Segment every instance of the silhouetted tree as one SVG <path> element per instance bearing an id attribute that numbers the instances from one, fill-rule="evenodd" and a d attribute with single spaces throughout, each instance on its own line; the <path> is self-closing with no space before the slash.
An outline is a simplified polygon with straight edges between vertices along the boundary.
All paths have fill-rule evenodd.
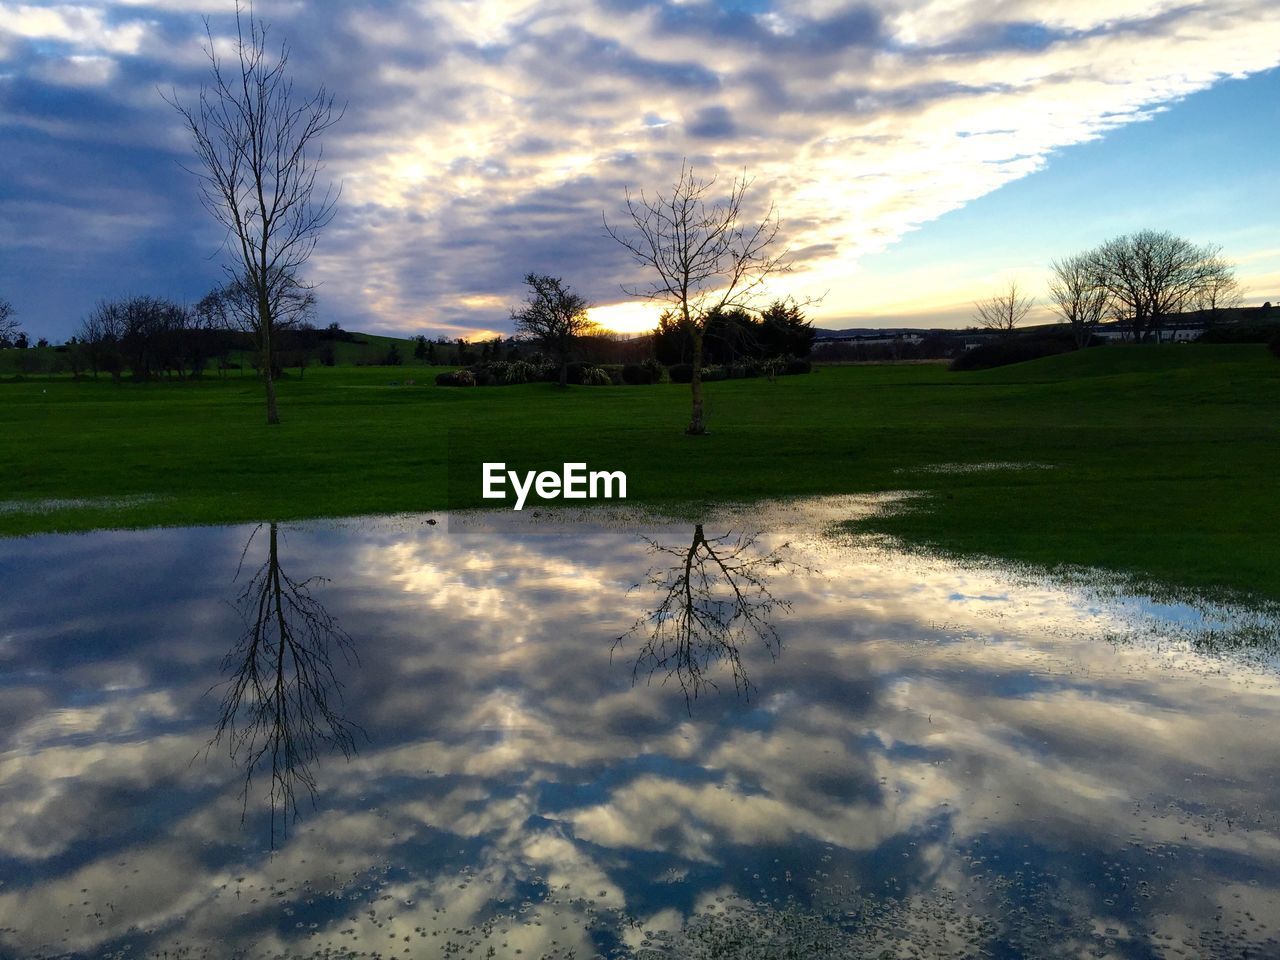
<path id="1" fill-rule="evenodd" d="M 202 87 L 195 107 L 180 104 L 175 93 L 168 99 L 181 115 L 194 141 L 203 204 L 226 230 L 231 262 L 226 269 L 232 285 L 241 289 L 253 306 L 253 313 L 237 312 L 244 322 L 252 318 L 266 390 L 267 423 L 278 424 L 279 418 L 273 375 L 276 367 L 274 336 L 280 311 L 306 287 L 298 273 L 313 251 L 321 230 L 332 220 L 337 195 L 330 188 L 317 198 L 314 191 L 322 159 L 320 136 L 341 118 L 342 111 L 322 85 L 312 97 L 298 97 L 286 70 L 290 53 L 284 44 L 273 58 L 267 53 L 267 27 L 236 3 L 236 62 L 231 72 L 226 71 L 207 21 L 205 53 L 211 67 L 212 83 Z"/>
<path id="2" fill-rule="evenodd" d="M 181 379 L 189 371 L 196 372 L 203 362 L 202 334 L 192 312 L 170 300 L 146 295 L 139 295 L 112 301 L 100 301 L 81 323 L 77 333 L 84 360 L 96 378 L 99 372 L 107 372 L 117 379 L 126 367 L 136 379 L 147 379 L 170 371 Z"/>
<path id="3" fill-rule="evenodd" d="M 20 333 L 19 323 L 16 317 L 16 312 L 12 304 L 7 300 L 0 298 L 0 348 L 6 348 L 12 346 Z"/>
<path id="4" fill-rule="evenodd" d="M 1049 286 L 1050 304 L 1070 327 L 1078 349 L 1087 346 L 1093 331 L 1105 316 L 1108 303 L 1107 287 L 1102 283 L 1092 260 L 1088 254 L 1078 254 L 1053 261 L 1050 265 L 1052 274 Z"/>
<path id="5" fill-rule="evenodd" d="M 975 309 L 974 318 L 980 327 L 1007 335 L 1012 333 L 1026 317 L 1034 303 L 1033 298 L 1024 296 L 1019 293 L 1016 281 L 1010 281 L 1007 289 L 985 300 L 979 301 L 974 304 Z"/>
<path id="6" fill-rule="evenodd" d="M 588 316 L 589 302 L 582 296 L 575 293 L 559 278 L 530 272 L 523 280 L 529 289 L 524 305 L 510 312 L 516 331 L 521 335 L 537 342 L 555 359 L 559 366 L 559 383 L 563 388 L 568 382 L 568 366 L 577 340 L 592 331 L 595 326 Z"/>
<path id="7" fill-rule="evenodd" d="M 800 304 L 790 299 L 782 299 L 773 301 L 760 315 L 761 329 L 757 335 L 760 345 L 760 358 L 789 356 L 806 357 L 810 355 L 815 336 L 813 325 L 805 316 Z"/>
<path id="8" fill-rule="evenodd" d="M 743 357 L 755 355 L 759 348 L 757 320 L 749 313 L 739 307 L 713 312 L 706 320 L 703 332 L 703 362 L 707 365 L 719 363 L 724 364 L 732 363 Z"/>
<path id="9" fill-rule="evenodd" d="M 692 412 L 686 432 L 694 436 L 705 433 L 702 380 L 703 342 L 708 318 L 733 308 L 748 308 L 769 275 L 782 267 L 782 256 L 770 253 L 780 227 L 772 204 L 759 221 L 745 217 L 743 206 L 751 181 L 744 175 L 733 180 L 726 195 L 714 203 L 708 199 L 716 178 L 698 178 L 686 162 L 668 194 L 634 197 L 628 189 L 625 201 L 631 225 L 622 230 L 605 223 L 606 232 L 627 250 L 636 262 L 647 268 L 652 279 L 646 287 L 627 289 L 628 294 L 670 304 L 693 339 L 691 392 Z"/>
<path id="10" fill-rule="evenodd" d="M 288 813 L 298 816 L 297 787 L 302 785 L 314 800 L 316 785 L 313 769 L 322 748 L 335 749 L 349 759 L 355 749 L 355 736 L 360 729 L 340 714 L 342 684 L 338 674 L 338 658 L 348 665 L 356 662 L 351 638 L 311 593 L 312 585 L 322 581 L 319 577 L 295 582 L 281 568 L 277 524 L 270 522 L 267 555 L 235 602 L 244 620 L 245 629 L 222 662 L 226 678 L 219 722 L 205 750 L 225 741 L 231 758 L 246 771 L 241 801 L 246 812 L 253 779 L 260 768 L 271 776 L 266 795 L 270 810 L 272 848 L 278 833 L 284 835 Z M 253 541 L 262 528 L 259 524 L 245 545 L 237 578 Z"/>
<path id="11" fill-rule="evenodd" d="M 87 359 L 87 353 L 83 344 L 78 341 L 76 337 L 72 337 L 66 344 L 66 352 L 67 366 L 71 371 L 74 379 L 79 380 L 88 364 Z"/>
<path id="12" fill-rule="evenodd" d="M 705 690 L 717 688 L 709 670 L 719 661 L 727 662 L 737 692 L 749 697 L 752 685 L 741 659 L 740 648 L 745 640 L 758 640 L 775 659 L 782 645 L 771 618 L 778 612 L 790 611 L 790 602 L 774 596 L 767 581 L 776 573 L 804 569 L 788 559 L 789 543 L 767 551 L 759 542 L 759 534 L 727 534 L 708 538 L 701 523 L 696 525 L 689 545 L 669 546 L 648 539 L 652 552 L 675 558 L 676 563 L 652 568 L 633 590 L 648 586 L 656 591 L 658 603 L 613 642 L 615 651 L 632 635 L 644 638 L 633 668 L 633 683 L 642 673 L 650 680 L 655 673 L 663 673 L 664 682 L 674 678 L 684 694 L 687 708 Z"/>
<path id="13" fill-rule="evenodd" d="M 1192 307 L 1203 312 L 1207 325 L 1214 325 L 1220 320 L 1220 311 L 1238 308 L 1243 303 L 1243 291 L 1230 265 L 1224 260 L 1217 258 L 1220 262 L 1210 265 L 1203 283 L 1192 299 Z"/>
<path id="14" fill-rule="evenodd" d="M 119 338 L 123 331 L 123 317 L 118 303 L 101 300 L 79 326 L 78 337 L 85 348 L 86 360 L 96 380 L 100 372 L 107 372 L 118 381 L 122 367 L 119 354 Z"/>
<path id="15" fill-rule="evenodd" d="M 1109 294 L 1117 314 L 1128 318 L 1135 341 L 1144 341 L 1158 335 L 1165 317 L 1189 307 L 1207 286 L 1230 274 L 1230 267 L 1220 256 L 1217 247 L 1196 245 L 1171 233 L 1146 230 L 1112 239 L 1089 254 L 1096 275 Z"/>

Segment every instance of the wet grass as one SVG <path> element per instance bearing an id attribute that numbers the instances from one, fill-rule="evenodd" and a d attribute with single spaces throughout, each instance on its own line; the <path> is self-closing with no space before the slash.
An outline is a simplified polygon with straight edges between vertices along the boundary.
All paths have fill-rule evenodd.
<path id="1" fill-rule="evenodd" d="M 265 427 L 260 386 L 249 378 L 145 384 L 40 379 L 0 384 L 0 533 L 301 518 L 495 505 L 480 499 L 479 463 L 499 459 L 522 471 L 576 461 L 628 473 L 630 499 L 652 505 L 910 489 L 925 492 L 904 511 L 862 522 L 865 527 L 937 549 L 1038 564 L 1096 566 L 1200 589 L 1228 589 L 1280 598 L 1280 497 L 1280 363 L 1254 345 L 1170 345 L 1142 347 L 1113 346 L 992 371 L 957 374 L 935 365 L 828 367 L 808 376 L 708 384 L 710 437 L 686 438 L 687 386 L 558 389 L 544 384 L 471 390 L 436 388 L 427 368 L 317 368 L 281 384 L 282 426 Z"/>

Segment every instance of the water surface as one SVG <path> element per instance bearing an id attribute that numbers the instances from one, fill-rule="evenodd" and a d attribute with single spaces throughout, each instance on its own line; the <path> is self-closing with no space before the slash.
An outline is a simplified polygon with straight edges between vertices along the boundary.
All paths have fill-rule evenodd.
<path id="1" fill-rule="evenodd" d="M 0 956 L 334 956 L 1018 956 L 1200 957 L 1276 956 L 1280 906 L 1280 688 L 1272 655 L 1274 621 L 1245 610 L 1202 610 L 908 555 L 889 546 L 830 535 L 824 522 L 864 507 L 825 500 L 776 511 L 742 511 L 691 523 L 424 518 L 107 533 L 0 540 Z"/>

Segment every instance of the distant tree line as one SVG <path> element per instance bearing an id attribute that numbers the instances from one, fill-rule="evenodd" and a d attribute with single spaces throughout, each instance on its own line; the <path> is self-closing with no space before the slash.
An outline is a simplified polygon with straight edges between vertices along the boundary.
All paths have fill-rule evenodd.
<path id="1" fill-rule="evenodd" d="M 231 311 L 227 288 L 219 287 L 191 307 L 157 296 L 139 295 L 98 302 L 65 345 L 54 349 L 65 355 L 65 366 L 75 375 L 110 376 L 117 381 L 127 374 L 134 380 L 200 378 L 212 367 L 219 375 L 244 368 L 237 358 L 247 355 L 254 359 L 250 365 L 258 373 L 261 355 L 252 331 L 244 330 Z M 273 352 L 274 376 L 281 376 L 285 368 L 297 368 L 300 373 L 313 361 L 333 365 L 336 361 L 333 343 L 355 338 L 335 324 L 319 330 L 299 315 L 295 323 L 278 331 L 278 346 Z"/>
<path id="2" fill-rule="evenodd" d="M 1239 306 L 1243 296 L 1232 265 L 1222 257 L 1220 247 L 1210 244 L 1200 245 L 1165 231 L 1144 230 L 1113 238 L 1092 249 L 1052 261 L 1048 303 L 1070 330 L 1078 349 L 1089 344 L 1098 326 L 1107 321 L 1116 323 L 1124 338 L 1140 343 L 1158 339 L 1169 316 L 1199 310 L 1210 324 L 1224 311 Z M 1009 335 L 1027 318 L 1035 300 L 1021 292 L 1015 280 L 998 294 L 974 304 L 974 319 L 979 327 Z"/>
<path id="3" fill-rule="evenodd" d="M 804 358 L 810 355 L 816 333 L 798 304 L 779 299 L 757 314 L 740 307 L 714 311 L 704 321 L 702 353 L 705 365 L 730 365 L 746 361 L 788 357 Z M 678 313 L 668 310 L 661 315 L 653 337 L 655 358 L 664 364 L 690 363 L 694 352 L 694 332 Z"/>

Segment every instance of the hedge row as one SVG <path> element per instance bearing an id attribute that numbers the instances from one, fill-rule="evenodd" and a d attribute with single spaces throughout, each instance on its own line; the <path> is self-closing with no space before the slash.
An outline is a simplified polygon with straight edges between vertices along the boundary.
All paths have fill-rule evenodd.
<path id="1" fill-rule="evenodd" d="M 639 364 L 602 365 L 574 362 L 567 365 L 567 379 L 570 384 L 592 386 L 623 385 L 644 385 L 662 382 L 665 377 L 674 383 L 690 383 L 692 376 L 692 365 L 677 364 L 665 369 L 655 360 L 651 359 Z M 443 386 L 495 386 L 535 382 L 559 382 L 559 367 L 551 363 L 516 360 L 491 362 L 459 370 L 442 373 L 436 377 L 436 384 Z M 808 359 L 779 358 L 772 360 L 751 362 L 744 364 L 703 368 L 702 379 L 708 381 L 766 376 L 793 375 L 811 372 L 811 363 Z"/>

